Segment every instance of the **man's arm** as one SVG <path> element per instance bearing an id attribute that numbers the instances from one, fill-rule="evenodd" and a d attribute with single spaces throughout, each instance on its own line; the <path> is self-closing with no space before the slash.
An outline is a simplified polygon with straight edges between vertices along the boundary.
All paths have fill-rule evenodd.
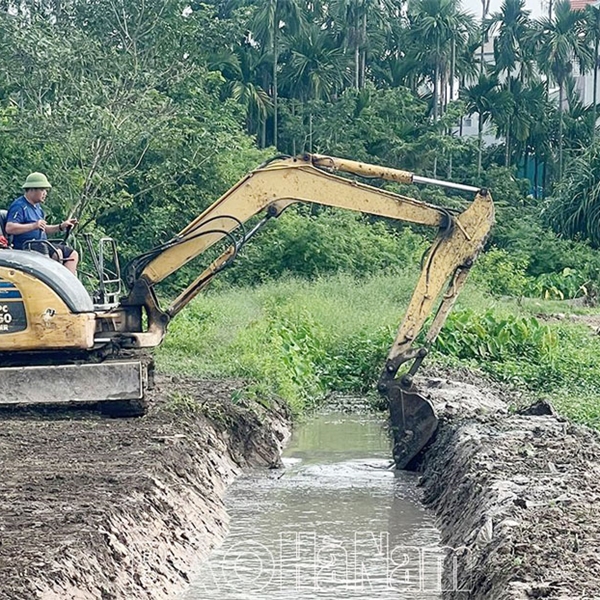
<path id="1" fill-rule="evenodd" d="M 45 220 L 42 219 L 32 223 L 19 223 L 11 221 L 8 221 L 5 226 L 5 230 L 8 235 L 18 235 L 30 232 L 35 230 L 40 229 L 44 231 L 49 229 L 47 225 Z"/>
<path id="2" fill-rule="evenodd" d="M 48 234 L 54 234 L 60 232 L 65 232 L 70 227 L 72 227 L 77 224 L 77 219 L 69 219 L 57 225 L 48 225 L 44 219 L 31 223 L 27 223 L 23 224 L 15 222 L 8 221 L 5 226 L 6 233 L 9 235 L 17 235 L 30 232 L 39 229 L 43 230 Z"/>

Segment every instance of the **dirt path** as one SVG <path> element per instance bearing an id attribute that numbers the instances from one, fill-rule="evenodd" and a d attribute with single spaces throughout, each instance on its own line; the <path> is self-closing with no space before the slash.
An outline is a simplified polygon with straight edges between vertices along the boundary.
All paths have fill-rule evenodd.
<path id="1" fill-rule="evenodd" d="M 565 321 L 578 324 L 586 325 L 597 335 L 600 331 L 600 315 L 596 314 L 567 314 L 560 313 L 556 314 L 539 314 L 535 316 L 539 321 L 547 323 L 559 323 Z"/>
<path id="2" fill-rule="evenodd" d="M 231 403 L 232 393 L 240 386 L 234 382 L 187 382 L 162 379 L 151 399 L 149 415 L 136 419 L 106 419 L 94 413 L 46 416 L 2 415 L 0 431 L 0 599 L 5 600 L 68 600 L 72 599 L 133 600 L 139 598 L 168 599 L 185 587 L 197 561 L 225 536 L 227 517 L 221 502 L 226 486 L 244 465 L 278 465 L 281 446 L 287 435 L 286 414 L 247 403 Z M 189 411 L 200 403 L 201 410 Z"/>

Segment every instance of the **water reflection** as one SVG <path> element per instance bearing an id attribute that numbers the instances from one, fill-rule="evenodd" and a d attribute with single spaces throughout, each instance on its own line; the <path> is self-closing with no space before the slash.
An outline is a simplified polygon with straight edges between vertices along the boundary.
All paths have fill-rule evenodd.
<path id="1" fill-rule="evenodd" d="M 390 471 L 390 447 L 380 420 L 373 416 L 328 414 L 318 417 L 297 431 L 284 456 L 285 470 L 277 471 L 256 470 L 239 479 L 232 487 L 227 499 L 231 520 L 230 533 L 223 547 L 213 553 L 186 595 L 184 600 L 301 599 L 367 598 L 372 599 L 438 599 L 441 552 L 438 547 L 439 535 L 431 515 L 418 503 L 415 475 Z"/>

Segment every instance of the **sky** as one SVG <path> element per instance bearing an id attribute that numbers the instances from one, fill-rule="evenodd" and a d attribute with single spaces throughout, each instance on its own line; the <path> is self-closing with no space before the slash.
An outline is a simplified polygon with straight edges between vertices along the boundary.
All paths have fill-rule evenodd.
<path id="1" fill-rule="evenodd" d="M 547 0 L 526 0 L 526 8 L 531 11 L 531 17 L 536 18 L 540 17 L 547 9 Z M 465 9 L 473 13 L 480 18 L 481 14 L 481 0 L 462 0 L 463 6 Z M 498 11 L 503 0 L 491 0 L 490 5 L 490 13 Z"/>

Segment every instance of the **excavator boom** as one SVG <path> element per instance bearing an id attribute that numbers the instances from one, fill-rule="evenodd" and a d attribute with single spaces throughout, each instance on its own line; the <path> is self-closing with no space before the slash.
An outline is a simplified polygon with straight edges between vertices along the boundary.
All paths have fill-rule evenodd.
<path id="1" fill-rule="evenodd" d="M 420 177 L 408 172 L 324 155 L 305 155 L 300 157 L 275 159 L 250 173 L 179 233 L 168 248 L 146 257 L 136 265 L 137 270 L 128 303 L 145 305 L 150 323 L 148 330 L 135 336 L 139 347 L 156 345 L 162 338 L 168 320 L 182 309 L 235 256 L 236 246 L 232 245 L 201 274 L 164 312 L 159 310 L 153 291 L 155 285 L 216 243 L 231 235 L 241 225 L 256 215 L 263 214 L 263 220 L 243 240 L 251 236 L 269 220 L 278 216 L 292 203 L 305 202 L 346 209 L 435 228 L 438 234 L 424 260 L 421 274 L 379 379 L 378 390 L 388 400 L 394 423 L 401 423 L 394 432 L 396 463 L 407 468 L 432 437 L 437 427 L 437 418 L 432 406 L 413 388 L 413 377 L 440 331 L 493 224 L 495 207 L 487 189 Z M 444 208 L 368 185 L 337 174 L 344 173 L 366 178 L 377 178 L 403 184 L 429 184 L 475 194 L 474 200 L 462 213 L 456 214 Z M 424 331 L 424 344 L 418 345 L 417 340 Z M 409 362 L 404 373 L 399 374 L 404 364 Z M 431 317 L 431 321 L 425 333 L 426 322 Z"/>

